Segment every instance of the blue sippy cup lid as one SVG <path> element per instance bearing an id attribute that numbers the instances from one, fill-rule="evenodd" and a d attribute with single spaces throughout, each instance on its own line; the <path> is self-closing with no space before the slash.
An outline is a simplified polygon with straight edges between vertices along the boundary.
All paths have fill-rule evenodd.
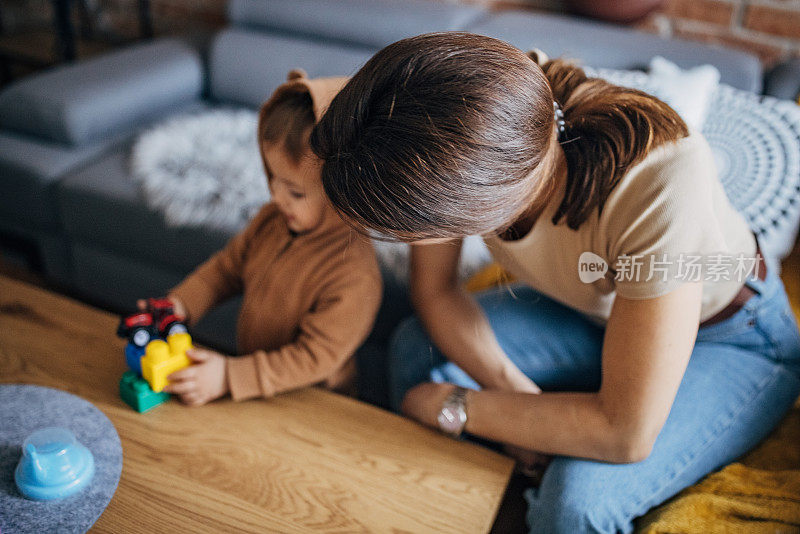
<path id="1" fill-rule="evenodd" d="M 27 437 L 22 444 L 22 455 L 15 472 L 15 481 L 21 493 L 29 498 L 37 500 L 46 500 L 63 498 L 79 492 L 90 482 L 94 474 L 94 460 L 90 451 L 78 441 L 70 430 L 62 427 L 48 427 L 36 431 Z"/>

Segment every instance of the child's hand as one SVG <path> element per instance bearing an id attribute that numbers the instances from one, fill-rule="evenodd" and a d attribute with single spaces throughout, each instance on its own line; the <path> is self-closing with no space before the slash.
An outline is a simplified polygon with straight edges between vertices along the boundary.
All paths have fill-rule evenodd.
<path id="1" fill-rule="evenodd" d="M 226 357 L 214 351 L 203 349 L 195 348 L 187 351 L 187 355 L 195 363 L 191 366 L 173 373 L 167 377 L 170 383 L 164 390 L 168 392 L 179 396 L 182 402 L 190 406 L 200 406 L 225 395 L 229 391 L 227 382 Z"/>

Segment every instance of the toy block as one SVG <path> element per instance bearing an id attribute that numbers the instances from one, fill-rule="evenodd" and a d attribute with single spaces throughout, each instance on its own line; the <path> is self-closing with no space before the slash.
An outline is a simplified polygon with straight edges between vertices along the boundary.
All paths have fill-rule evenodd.
<path id="1" fill-rule="evenodd" d="M 154 392 L 161 392 L 168 383 L 167 378 L 171 373 L 192 365 L 185 352 L 192 347 L 190 334 L 186 333 L 178 333 L 169 336 L 167 342 L 160 340 L 151 341 L 146 347 L 145 354 L 141 359 L 142 375 Z"/>
<path id="2" fill-rule="evenodd" d="M 191 336 L 186 332 L 173 333 L 166 338 L 171 352 L 174 355 L 181 355 L 186 356 L 186 351 L 192 349 L 192 345 Z"/>
<path id="3" fill-rule="evenodd" d="M 131 371 L 140 377 L 142 376 L 141 363 L 141 357 L 144 355 L 145 351 L 144 347 L 139 347 L 132 343 L 128 343 L 125 348 L 125 356 L 126 362 Z"/>
<path id="4" fill-rule="evenodd" d="M 145 380 L 139 377 L 132 371 L 126 371 L 120 380 L 119 389 L 120 396 L 124 402 L 140 413 L 146 412 L 152 408 L 165 402 L 170 398 L 170 394 L 163 392 L 154 392 Z"/>

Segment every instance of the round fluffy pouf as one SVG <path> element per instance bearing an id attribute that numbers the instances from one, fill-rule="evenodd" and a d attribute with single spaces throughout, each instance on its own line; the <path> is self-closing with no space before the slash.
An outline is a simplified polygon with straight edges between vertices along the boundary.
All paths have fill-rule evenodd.
<path id="1" fill-rule="evenodd" d="M 132 177 L 139 182 L 149 205 L 163 214 L 167 223 L 176 226 L 207 226 L 235 231 L 243 227 L 269 198 L 266 179 L 256 140 L 257 114 L 250 110 L 217 109 L 200 113 L 177 116 L 140 135 L 133 147 L 131 157 Z"/>
<path id="2" fill-rule="evenodd" d="M 91 527 L 108 505 L 118 485 L 122 466 L 122 450 L 119 437 L 113 425 L 106 416 L 90 403 L 78 397 L 56 389 L 30 385 L 3 384 L 0 388 L 0 532 L 17 534 L 50 532 L 69 533 L 83 533 Z M 95 474 L 89 485 L 77 494 L 60 500 L 38 501 L 29 500 L 20 493 L 14 482 L 14 472 L 22 453 L 21 446 L 26 437 L 38 429 L 54 426 L 65 427 L 72 431 L 78 441 L 90 450 L 95 460 Z"/>

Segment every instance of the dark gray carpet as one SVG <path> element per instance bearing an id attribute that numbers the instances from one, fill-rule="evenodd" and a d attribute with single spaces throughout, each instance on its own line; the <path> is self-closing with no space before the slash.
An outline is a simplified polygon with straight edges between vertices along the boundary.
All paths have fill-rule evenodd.
<path id="1" fill-rule="evenodd" d="M 117 487 L 122 467 L 122 449 L 118 434 L 109 419 L 89 402 L 63 391 L 38 386 L 6 384 L 0 386 L 0 530 L 1 534 L 44 533 L 75 533 L 87 531 L 99 517 L 110 501 Z M 94 457 L 96 471 L 90 485 L 78 494 L 61 500 L 39 502 L 26 499 L 18 490 L 14 481 L 14 472 L 21 456 L 21 444 L 27 436 L 36 430 L 51 426 L 60 426 L 70 429 L 79 441 L 89 449 Z"/>

